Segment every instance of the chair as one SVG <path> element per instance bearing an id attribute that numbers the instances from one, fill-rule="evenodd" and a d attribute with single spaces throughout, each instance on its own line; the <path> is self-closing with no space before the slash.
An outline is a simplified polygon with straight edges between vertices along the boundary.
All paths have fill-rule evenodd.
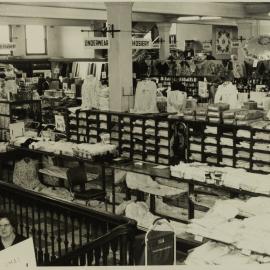
<path id="1" fill-rule="evenodd" d="M 74 198 L 76 199 L 85 200 L 87 201 L 91 199 L 101 200 L 104 201 L 106 196 L 106 191 L 101 189 L 92 188 L 86 190 L 87 177 L 85 169 L 83 166 L 76 166 L 78 167 L 69 168 L 67 171 L 67 178 L 70 191 L 74 194 Z"/>

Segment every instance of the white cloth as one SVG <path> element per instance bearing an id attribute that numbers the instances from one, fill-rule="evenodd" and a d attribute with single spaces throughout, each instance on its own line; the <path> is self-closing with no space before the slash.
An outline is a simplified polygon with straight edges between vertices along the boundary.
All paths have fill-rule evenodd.
<path id="1" fill-rule="evenodd" d="M 179 91 L 167 91 L 167 112 L 175 112 L 177 113 L 183 111 L 183 110 L 185 107 L 186 103 L 187 95 L 185 92 Z"/>
<path id="2" fill-rule="evenodd" d="M 98 89 L 98 83 L 97 79 L 93 76 L 92 75 L 88 75 L 85 79 L 83 84 L 82 87 L 81 93 L 82 97 L 82 103 L 81 108 L 83 109 L 87 109 L 98 108 L 98 97 L 97 93 Z"/>
<path id="3" fill-rule="evenodd" d="M 230 82 L 226 82 L 218 86 L 217 93 L 216 91 L 214 102 L 216 103 L 223 102 L 221 103 L 226 103 L 230 105 L 230 109 L 234 109 L 238 107 L 238 91 L 235 85 L 234 85 Z"/>
<path id="4" fill-rule="evenodd" d="M 139 81 L 137 85 L 135 97 L 135 101 L 134 112 L 139 113 L 157 113 L 158 111 L 156 99 L 157 91 L 157 87 L 156 85 L 153 81 L 147 80 L 143 81 Z"/>

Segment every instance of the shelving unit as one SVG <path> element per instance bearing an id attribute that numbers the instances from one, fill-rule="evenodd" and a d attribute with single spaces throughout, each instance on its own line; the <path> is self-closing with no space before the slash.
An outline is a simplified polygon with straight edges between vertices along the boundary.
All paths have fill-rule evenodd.
<path id="1" fill-rule="evenodd" d="M 192 200 L 190 196 L 194 194 L 194 186 L 200 186 L 213 189 L 220 190 L 228 192 L 231 196 L 242 195 L 257 196 L 261 196 L 270 197 L 270 195 L 248 191 L 249 190 L 238 189 L 222 185 L 212 184 L 204 182 L 172 176 L 171 172 L 169 167 L 160 169 L 161 168 L 154 168 L 159 164 L 151 164 L 145 162 L 141 164 L 136 163 L 134 160 L 130 162 L 121 164 L 113 163 L 115 164 L 105 164 L 105 166 L 114 169 L 122 170 L 128 172 L 132 172 L 149 176 L 151 176 L 154 181 L 156 177 L 160 178 L 176 181 L 180 183 L 186 183 L 188 188 L 188 195 L 189 197 L 187 211 L 188 209 L 188 219 L 194 218 L 194 213 L 196 206 Z M 115 185 L 113 181 L 112 186 L 112 203 L 113 207 L 112 208 L 114 214 L 115 212 L 115 208 L 116 204 L 115 199 Z M 155 195 L 151 193 L 150 198 L 150 211 L 155 212 Z M 187 223 L 187 220 L 182 219 L 178 217 L 175 217 L 176 220 Z M 143 196 L 139 197 L 143 199 Z M 207 208 L 204 209 L 207 210 Z"/>
<path id="2" fill-rule="evenodd" d="M 20 100 L 16 101 L 0 100 L 0 140 L 3 141 L 8 141 L 9 139 L 9 124 L 12 123 L 19 121 L 28 121 L 26 120 L 31 119 L 34 121 L 42 123 L 41 106 L 41 101 L 39 100 Z"/>
<path id="3" fill-rule="evenodd" d="M 171 140 L 175 128 L 178 128 L 176 119 L 169 119 L 167 113 L 161 114 L 151 114 L 141 115 L 129 113 L 112 112 L 93 110 L 82 110 L 77 112 L 74 114 L 67 114 L 67 129 L 68 139 L 73 142 L 79 143 L 84 142 L 91 143 L 95 143 L 101 140 L 101 136 L 104 132 L 110 135 L 111 143 L 117 145 L 118 149 L 120 155 L 128 158 L 164 164 L 170 164 L 172 155 L 170 149 Z"/>
<path id="4" fill-rule="evenodd" d="M 213 165 L 224 165 L 239 168 L 245 168 L 249 171 L 254 172 L 270 173 L 270 160 L 263 160 L 263 155 L 261 160 L 255 159 L 255 154 L 270 154 L 270 146 L 269 141 L 266 140 L 256 139 L 256 134 L 258 133 L 270 134 L 270 130 L 256 129 L 247 126 L 243 126 L 220 124 L 216 124 L 205 122 L 187 121 L 189 135 L 187 136 L 188 140 L 187 147 L 187 158 L 188 162 L 194 161 L 205 162 L 207 163 L 207 156 L 213 157 L 217 157 L 217 161 Z M 205 134 L 206 126 L 217 127 L 217 134 Z M 216 153 L 212 152 L 206 154 L 206 146 L 208 145 L 214 147 L 217 149 Z M 208 136 L 214 138 L 217 142 L 212 144 L 205 141 Z M 201 148 L 198 150 L 199 143 L 193 141 L 194 137 L 198 139 L 201 138 Z M 224 145 L 222 138 L 231 139 L 231 143 Z M 231 155 L 222 153 L 224 149 L 231 149 Z M 256 149 L 256 145 L 260 144 L 262 148 L 260 149 Z M 245 136 L 240 136 L 244 132 L 249 134 Z M 227 163 L 222 163 L 223 159 L 227 159 Z M 231 160 L 231 164 L 227 164 L 229 158 Z M 263 167 L 263 165 L 268 165 L 269 168 Z M 259 170 L 256 166 L 262 167 Z M 199 156 L 201 158 L 193 158 Z"/>

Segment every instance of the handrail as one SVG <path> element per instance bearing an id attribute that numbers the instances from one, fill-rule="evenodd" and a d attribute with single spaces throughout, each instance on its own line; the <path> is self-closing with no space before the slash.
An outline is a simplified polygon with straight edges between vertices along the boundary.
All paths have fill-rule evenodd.
<path id="1" fill-rule="evenodd" d="M 98 211 L 63 199 L 56 198 L 30 190 L 27 190 L 13 184 L 0 181 L 0 210 L 4 210 L 13 213 L 16 217 L 18 226 L 15 228 L 16 232 L 26 237 L 32 237 L 38 266 L 47 265 L 72 251 L 76 251 L 79 248 L 86 246 L 85 250 L 93 244 L 95 251 L 95 264 L 107 264 L 106 260 L 111 253 L 109 253 L 110 247 L 114 255 L 114 261 L 109 263 L 115 265 L 116 261 L 124 265 L 128 263 L 127 258 L 132 259 L 130 248 L 122 239 L 127 239 L 131 245 L 132 235 L 131 230 L 136 226 L 136 222 L 124 217 L 115 215 L 105 212 Z M 107 248 L 106 253 L 104 250 L 103 243 Z M 119 241 L 119 245 L 115 244 Z"/>
<path id="2" fill-rule="evenodd" d="M 68 253 L 61 257 L 56 259 L 49 264 L 48 266 L 59 266 L 61 265 L 68 260 L 71 260 L 77 256 L 81 256 L 85 253 L 89 251 L 90 249 L 94 249 L 98 247 L 102 247 L 104 244 L 108 243 L 113 240 L 117 239 L 120 236 L 124 235 L 128 236 L 129 240 L 133 240 L 135 231 L 136 229 L 136 221 L 132 220 L 130 220 L 128 224 L 119 225 L 109 232 L 102 236 L 89 243 L 85 244 L 84 246 L 80 247 L 75 250 Z"/>
<path id="3" fill-rule="evenodd" d="M 109 220 L 113 223 L 118 224 L 127 223 L 131 222 L 129 221 L 131 220 L 123 216 L 117 216 L 113 214 L 111 214 L 107 212 L 103 212 L 95 210 L 83 205 L 75 204 L 72 202 L 54 197 L 48 195 L 25 189 L 16 185 L 0 181 L 0 193 L 4 190 L 11 190 L 16 194 L 23 197 L 28 197 L 36 200 L 42 202 L 56 206 L 64 210 L 69 210 L 74 209 L 78 214 L 83 215 L 90 215 L 98 218 L 101 220 L 107 221 Z"/>

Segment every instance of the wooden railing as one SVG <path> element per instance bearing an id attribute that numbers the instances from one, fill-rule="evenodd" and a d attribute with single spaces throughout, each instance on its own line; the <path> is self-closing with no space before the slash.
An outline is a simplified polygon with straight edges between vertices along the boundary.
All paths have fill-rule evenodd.
<path id="1" fill-rule="evenodd" d="M 37 192 L 29 191 L 11 184 L 0 181 L 0 211 L 5 210 L 11 212 L 16 216 L 18 225 L 16 229 L 17 233 L 28 237 L 32 236 L 34 242 L 37 264 L 40 265 L 69 265 L 92 265 L 94 256 L 94 265 L 121 265 L 132 264 L 133 258 L 131 246 L 136 226 L 135 221 L 122 217 L 97 211 L 66 201 L 50 197 Z M 76 260 L 80 257 L 80 261 Z"/>

